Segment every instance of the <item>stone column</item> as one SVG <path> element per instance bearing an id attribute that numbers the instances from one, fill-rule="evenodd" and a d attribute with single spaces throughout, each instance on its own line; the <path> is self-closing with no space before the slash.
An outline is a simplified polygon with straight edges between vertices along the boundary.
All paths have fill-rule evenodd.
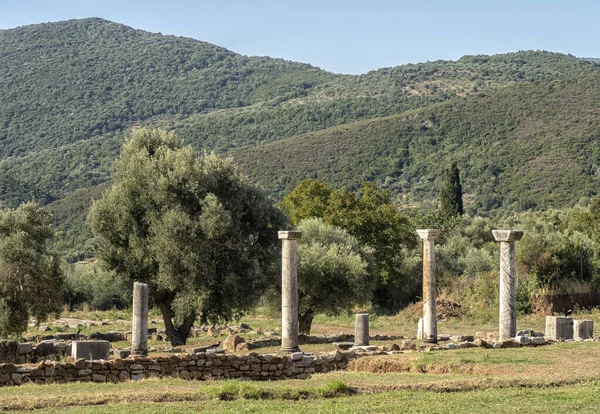
<path id="1" fill-rule="evenodd" d="M 435 266 L 435 254 L 434 241 L 440 234 L 440 230 L 428 229 L 417 229 L 418 236 L 423 240 L 423 293 L 422 297 L 423 303 L 423 335 L 422 342 L 427 343 L 437 343 L 437 329 L 436 306 L 436 299 L 437 293 L 436 289 Z"/>
<path id="2" fill-rule="evenodd" d="M 132 355 L 142 355 L 144 356 L 148 354 L 148 285 L 140 282 L 134 282 L 133 295 L 133 308 L 132 331 Z"/>
<path id="3" fill-rule="evenodd" d="M 355 337 L 354 346 L 369 346 L 369 313 L 357 313 L 355 316 Z"/>
<path id="4" fill-rule="evenodd" d="M 517 332 L 516 327 L 516 264 L 515 241 L 519 241 L 523 235 L 523 231 L 509 230 L 492 230 L 495 240 L 500 242 L 500 278 L 499 287 L 500 291 L 499 298 L 499 339 L 504 340 L 515 337 Z"/>
<path id="5" fill-rule="evenodd" d="M 301 231 L 278 231 L 279 239 L 283 240 L 282 245 L 282 342 L 280 351 L 286 353 L 291 353 L 299 351 L 298 342 L 298 298 L 296 241 L 301 235 Z"/>

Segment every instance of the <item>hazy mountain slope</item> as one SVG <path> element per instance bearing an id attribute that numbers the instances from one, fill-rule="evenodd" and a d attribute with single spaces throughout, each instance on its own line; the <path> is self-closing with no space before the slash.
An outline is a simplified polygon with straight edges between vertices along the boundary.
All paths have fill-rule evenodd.
<path id="1" fill-rule="evenodd" d="M 472 208 L 482 212 L 501 207 L 523 208 L 571 205 L 581 198 L 600 191 L 600 76 L 595 75 L 571 81 L 517 85 L 453 100 L 448 102 L 394 116 L 348 124 L 234 153 L 235 157 L 252 179 L 260 183 L 270 192 L 281 195 L 290 190 L 301 179 L 310 177 L 323 179 L 336 186 L 349 185 L 355 187 L 363 180 L 376 180 L 398 194 L 410 195 L 410 199 L 423 200 L 437 197 L 444 169 L 455 159 L 461 169 L 465 191 L 476 196 Z"/>
<path id="2" fill-rule="evenodd" d="M 391 115 L 463 95 L 522 82 L 542 82 L 582 76 L 598 71 L 598 65 L 571 56 L 545 52 L 524 52 L 492 56 L 467 56 L 456 62 L 438 61 L 382 69 L 358 76 L 335 75 L 309 65 L 264 57 L 245 57 L 217 46 L 192 39 L 150 33 L 100 19 L 84 19 L 28 26 L 0 31 L 0 179 L 11 177 L 53 198 L 60 198 L 79 188 L 107 180 L 110 162 L 118 154 L 119 134 L 136 124 L 176 129 L 185 140 L 199 149 L 220 152 L 249 147 L 358 120 Z M 28 199 L 8 191 L 2 201 L 10 207 Z"/>

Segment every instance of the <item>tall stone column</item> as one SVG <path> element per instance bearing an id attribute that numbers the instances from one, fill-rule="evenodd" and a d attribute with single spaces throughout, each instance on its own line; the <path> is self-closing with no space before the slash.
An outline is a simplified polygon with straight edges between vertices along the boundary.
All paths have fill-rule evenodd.
<path id="1" fill-rule="evenodd" d="M 509 230 L 491 230 L 496 241 L 500 242 L 500 277 L 499 288 L 500 292 L 499 297 L 499 339 L 503 340 L 515 337 L 517 331 L 516 326 L 516 263 L 515 242 L 520 240 L 523 235 L 523 231 Z"/>
<path id="2" fill-rule="evenodd" d="M 423 240 L 423 293 L 422 297 L 423 303 L 423 336 L 422 341 L 426 343 L 437 343 L 437 329 L 436 306 L 436 299 L 437 293 L 436 288 L 435 265 L 435 254 L 434 241 L 440 234 L 440 230 L 428 229 L 417 229 L 418 236 Z"/>
<path id="3" fill-rule="evenodd" d="M 148 354 L 148 285 L 140 282 L 134 282 L 133 295 L 133 308 L 132 331 L 132 355 L 142 355 L 144 356 Z"/>
<path id="4" fill-rule="evenodd" d="M 298 342 L 298 297 L 296 241 L 301 235 L 301 231 L 279 231 L 278 234 L 282 241 L 282 343 L 280 351 L 286 353 L 290 353 L 299 351 Z"/>

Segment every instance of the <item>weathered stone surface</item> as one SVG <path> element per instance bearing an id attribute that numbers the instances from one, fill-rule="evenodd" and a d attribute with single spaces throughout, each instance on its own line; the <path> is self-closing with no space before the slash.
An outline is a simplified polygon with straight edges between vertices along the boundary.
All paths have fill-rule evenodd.
<path id="1" fill-rule="evenodd" d="M 455 336 L 450 336 L 450 340 L 454 342 L 459 342 L 457 343 L 464 342 L 472 342 L 474 341 L 474 337 L 471 335 L 453 335 Z"/>
<path id="2" fill-rule="evenodd" d="M 573 339 L 573 319 L 561 316 L 546 316 L 546 323 L 545 336 L 552 340 L 562 340 Z"/>
<path id="3" fill-rule="evenodd" d="M 296 262 L 297 258 L 296 251 L 296 241 L 301 235 L 301 231 L 279 231 L 278 237 L 283 240 L 282 245 L 282 339 L 281 352 L 291 353 L 299 350 L 298 343 L 298 300 L 297 271 Z"/>
<path id="4" fill-rule="evenodd" d="M 369 345 L 369 317 L 368 313 L 359 313 L 355 315 L 355 337 L 354 346 L 365 346 Z"/>
<path id="5" fill-rule="evenodd" d="M 533 343 L 532 338 L 528 336 L 521 336 L 517 335 L 514 339 L 516 343 L 520 344 L 521 345 L 529 345 Z"/>
<path id="6" fill-rule="evenodd" d="M 523 231 L 511 230 L 492 230 L 495 240 L 500 242 L 500 288 L 499 319 L 499 339 L 504 340 L 515 337 L 517 332 L 516 327 L 516 257 L 515 242 L 521 239 L 523 235 Z"/>
<path id="7" fill-rule="evenodd" d="M 457 345 L 455 343 L 451 342 L 446 345 L 446 348 L 452 350 L 457 349 Z"/>
<path id="8" fill-rule="evenodd" d="M 133 293 L 133 305 L 132 328 L 132 346 L 131 350 L 134 355 L 148 355 L 148 285 L 140 282 L 134 282 Z"/>
<path id="9" fill-rule="evenodd" d="M 19 343 L 17 347 L 17 353 L 20 355 L 29 354 L 33 352 L 33 344 L 31 343 Z"/>
<path id="10" fill-rule="evenodd" d="M 435 268 L 435 254 L 434 241 L 439 235 L 439 230 L 427 229 L 417 229 L 418 236 L 423 240 L 423 293 L 422 297 L 423 303 L 423 326 L 422 341 L 430 343 L 437 343 L 437 327 L 436 304 L 436 298 L 437 294 Z"/>
<path id="11" fill-rule="evenodd" d="M 129 349 L 115 349 L 113 352 L 114 357 L 117 359 L 124 359 L 130 356 L 131 354 L 131 350 Z"/>
<path id="12" fill-rule="evenodd" d="M 416 350 L 416 345 L 412 340 L 408 339 L 401 342 L 400 347 L 401 350 Z"/>
<path id="13" fill-rule="evenodd" d="M 576 340 L 583 340 L 593 338 L 593 320 L 573 320 L 573 338 Z"/>
<path id="14" fill-rule="evenodd" d="M 544 337 L 536 336 L 535 337 L 531 337 L 531 343 L 534 345 L 545 345 L 546 343 Z"/>
<path id="15" fill-rule="evenodd" d="M 508 340 L 500 341 L 501 348 L 520 348 L 521 346 L 520 344 L 511 339 Z"/>
<path id="16" fill-rule="evenodd" d="M 110 343 L 107 341 L 92 340 L 94 341 L 72 341 L 72 356 L 76 359 L 82 358 L 88 360 L 108 360 L 110 357 Z"/>
<path id="17" fill-rule="evenodd" d="M 478 337 L 473 340 L 473 342 L 477 347 L 488 348 L 493 348 L 492 344 L 491 344 L 483 339 Z"/>
<path id="18" fill-rule="evenodd" d="M 247 343 L 247 342 L 243 342 L 236 345 L 235 352 L 238 353 L 246 353 L 250 351 L 250 344 Z"/>
<path id="19" fill-rule="evenodd" d="M 47 357 L 47 356 L 56 354 L 56 348 L 53 342 L 46 342 L 42 342 L 37 345 L 34 352 L 37 357 Z"/>
<path id="20" fill-rule="evenodd" d="M 225 351 L 229 353 L 235 353 L 236 351 L 236 347 L 240 344 L 245 342 L 244 338 L 243 338 L 238 335 L 230 335 L 222 342 L 222 346 Z"/>

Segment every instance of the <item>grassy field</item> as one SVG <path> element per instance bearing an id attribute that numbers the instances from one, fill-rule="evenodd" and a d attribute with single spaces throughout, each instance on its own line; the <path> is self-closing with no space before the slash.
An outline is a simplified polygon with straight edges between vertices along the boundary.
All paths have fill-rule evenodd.
<path id="1" fill-rule="evenodd" d="M 471 349 L 431 352 L 415 352 L 398 355 L 362 358 L 351 364 L 349 371 L 317 375 L 308 380 L 294 380 L 256 383 L 235 380 L 196 382 L 169 378 L 115 384 L 69 383 L 0 388 L 0 409 L 51 412 L 130 412 L 141 413 L 190 412 L 414 412 L 442 413 L 449 412 L 487 412 L 498 413 L 524 409 L 529 413 L 574 412 L 600 412 L 600 341 L 559 344 L 536 348 L 502 349 Z"/>
<path id="2" fill-rule="evenodd" d="M 449 351 L 413 352 L 397 355 L 362 358 L 351 363 L 348 371 L 317 375 L 309 379 L 257 383 L 234 380 L 195 382 L 171 378 L 114 384 L 70 383 L 0 388 L 0 410 L 93 413 L 97 412 L 152 413 L 179 412 L 312 412 L 350 412 L 373 413 L 377 412 L 478 413 L 500 413 L 525 410 L 529 413 L 600 413 L 600 341 L 564 343 L 536 348 L 502 349 L 466 349 Z M 83 332 L 130 330 L 130 313 L 126 311 L 64 313 L 61 317 L 98 322 L 91 326 L 81 326 Z M 416 320 L 411 316 L 403 314 L 394 317 L 372 316 L 370 323 L 372 334 L 402 335 L 413 338 L 416 333 Z M 477 331 L 497 331 L 497 321 L 491 318 L 483 321 L 452 319 L 438 323 L 438 333 L 472 335 Z M 315 334 L 353 332 L 353 315 L 329 317 L 320 315 L 315 318 L 313 330 Z M 256 331 L 279 332 L 278 317 L 257 313 L 242 319 Z M 544 330 L 544 318 L 519 317 L 518 329 Z M 190 338 L 189 346 L 214 342 L 224 339 L 224 335 L 215 338 L 205 335 L 197 338 Z M 304 352 L 333 351 L 333 344 L 301 346 Z M 600 312 L 595 311 L 590 314 L 578 314 L 574 317 L 593 319 L 598 327 Z M 151 312 L 152 327 L 162 328 L 162 322 L 157 312 Z M 50 322 L 53 331 L 71 332 L 74 328 L 56 327 Z M 389 346 L 395 341 L 376 341 L 374 345 Z M 258 349 L 262 353 L 278 351 L 275 347 Z M 41 333 L 34 327 L 30 327 L 28 334 Z M 150 343 L 157 347 L 171 345 L 164 343 Z M 125 347 L 128 343 L 113 343 Z"/>

